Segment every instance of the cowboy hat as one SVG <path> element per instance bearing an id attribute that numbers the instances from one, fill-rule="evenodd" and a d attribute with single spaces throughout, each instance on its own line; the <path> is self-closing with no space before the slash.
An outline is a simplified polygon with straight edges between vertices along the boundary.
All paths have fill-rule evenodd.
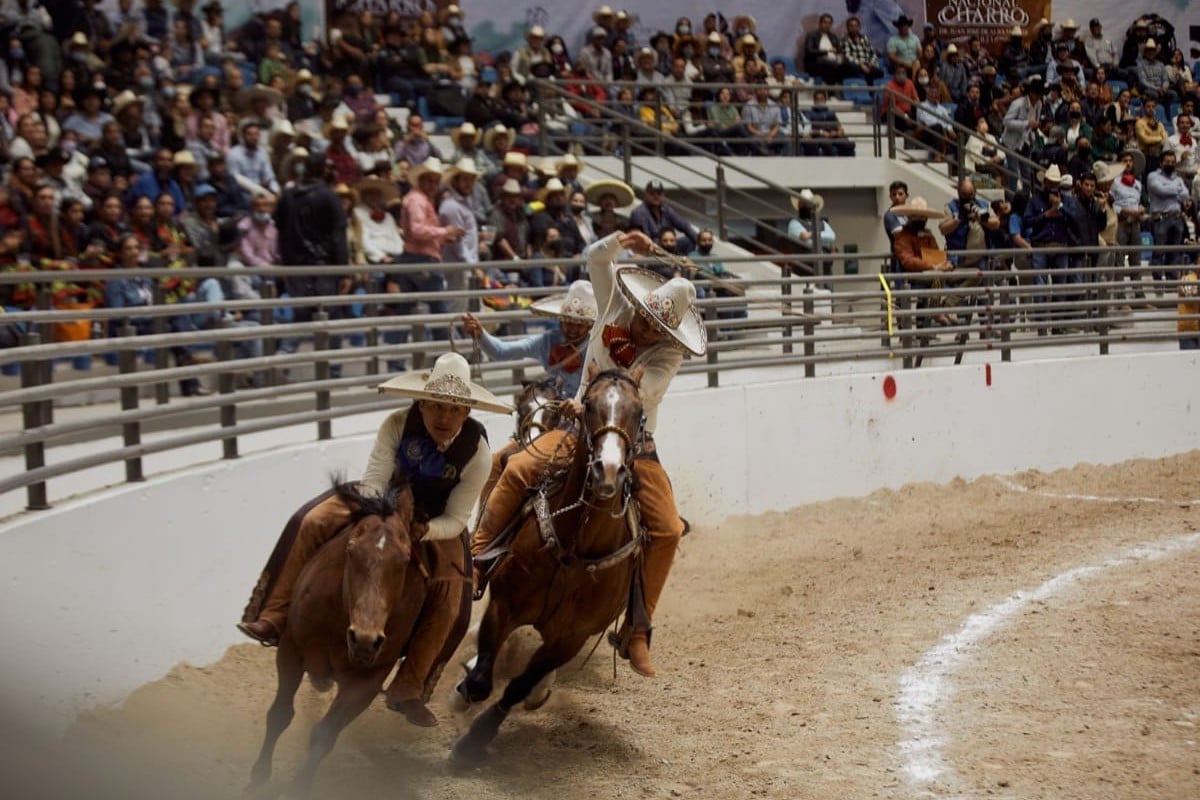
<path id="1" fill-rule="evenodd" d="M 392 200 L 400 197 L 399 187 L 392 181 L 377 177 L 367 177 L 356 181 L 353 185 L 354 190 L 361 199 L 370 193 L 377 193 L 381 195 L 380 202 L 385 206 Z"/>
<path id="2" fill-rule="evenodd" d="M 566 295 L 556 295 L 538 300 L 531 305 L 530 311 L 537 315 L 553 317 L 569 321 L 585 322 L 590 326 L 594 323 L 598 315 L 598 309 L 592 284 L 586 280 L 578 280 L 569 285 Z"/>
<path id="3" fill-rule="evenodd" d="M 173 155 L 172 164 L 175 167 L 189 166 L 194 167 L 199 166 L 192 151 L 184 149 L 177 152 Z"/>
<path id="4" fill-rule="evenodd" d="M 477 178 L 481 175 L 473 159 L 469 157 L 463 157 L 447 170 L 444 176 L 445 181 L 450 184 L 458 175 L 469 175 Z"/>
<path id="5" fill-rule="evenodd" d="M 1020 26 L 1014 26 L 1010 30 L 1010 37 L 1018 37 L 1023 36 L 1023 32 Z"/>
<path id="6" fill-rule="evenodd" d="M 1153 38 L 1149 38 L 1144 42 L 1143 47 L 1144 50 L 1157 50 L 1158 46 Z"/>
<path id="7" fill-rule="evenodd" d="M 608 5 L 603 5 L 592 13 L 593 20 L 597 20 L 605 18 L 610 18 L 614 16 L 614 10 Z"/>
<path id="8" fill-rule="evenodd" d="M 698 356 L 704 355 L 707 348 L 707 336 L 703 320 L 694 305 L 696 294 L 694 285 L 687 278 L 677 277 L 668 280 L 650 269 L 634 266 L 622 266 L 617 269 L 617 284 L 627 299 L 641 315 L 685 349 Z"/>
<path id="9" fill-rule="evenodd" d="M 69 47 L 89 47 L 89 41 L 87 35 L 82 32 L 76 32 L 69 41 Z"/>
<path id="10" fill-rule="evenodd" d="M 126 109 L 135 104 L 141 104 L 138 97 L 132 90 L 124 90 L 114 98 L 111 112 L 114 117 L 120 116 Z"/>
<path id="11" fill-rule="evenodd" d="M 515 179 L 509 178 L 503 184 L 500 190 L 501 194 L 508 195 L 521 195 L 523 194 L 521 186 Z"/>
<path id="12" fill-rule="evenodd" d="M 546 38 L 546 33 L 544 28 L 539 25 L 535 25 L 527 31 L 526 36 L 527 39 L 532 38 Z"/>
<path id="13" fill-rule="evenodd" d="M 557 193 L 566 193 L 566 186 L 556 177 L 552 178 L 537 192 L 536 199 L 543 202 L 550 194 Z"/>
<path id="14" fill-rule="evenodd" d="M 707 36 L 706 41 L 710 44 L 718 44 L 722 43 L 722 37 L 720 33 L 716 31 L 711 31 Z"/>
<path id="15" fill-rule="evenodd" d="M 523 170 L 528 171 L 529 167 L 528 161 L 524 153 L 517 151 L 510 151 L 506 153 L 502 163 L 502 169 L 515 166 L 520 166 Z"/>
<path id="16" fill-rule="evenodd" d="M 913 23 L 913 19 L 902 13 L 893 23 L 894 27 L 899 28 L 906 25 L 911 27 Z"/>
<path id="17" fill-rule="evenodd" d="M 922 197 L 914 197 L 906 204 L 892 207 L 890 210 L 897 216 L 913 219 L 939 219 L 945 216 L 945 212 L 939 209 L 930 208 L 926 200 Z"/>
<path id="18" fill-rule="evenodd" d="M 223 7 L 219 0 L 209 0 L 211 1 L 202 6 L 200 10 L 205 13 L 223 13 Z"/>
<path id="19" fill-rule="evenodd" d="M 269 105 L 280 105 L 283 101 L 283 96 L 280 91 L 270 86 L 262 84 L 256 84 L 254 86 L 242 89 L 239 94 L 239 101 L 247 106 L 256 99 L 266 99 Z"/>
<path id="20" fill-rule="evenodd" d="M 345 116 L 339 114 L 335 114 L 330 121 L 324 127 L 324 137 L 329 138 L 332 131 L 349 131 L 350 127 L 349 122 Z"/>
<path id="21" fill-rule="evenodd" d="M 952 43 L 948 45 L 945 51 L 945 55 L 956 54 L 959 52 L 956 44 Z"/>
<path id="22" fill-rule="evenodd" d="M 285 119 L 280 119 L 275 121 L 270 130 L 270 137 L 273 142 L 278 136 L 288 136 L 294 138 L 297 136 L 296 130 L 289 120 Z"/>
<path id="23" fill-rule="evenodd" d="M 429 157 L 409 170 L 408 178 L 410 183 L 416 187 L 421 177 L 427 174 L 436 174 L 439 178 L 443 176 L 445 172 L 445 168 L 441 161 L 434 157 Z"/>
<path id="24" fill-rule="evenodd" d="M 559 175 L 564 168 L 574 166 L 581 170 L 583 167 L 583 161 L 573 154 L 568 153 L 554 163 L 554 172 Z"/>
<path id="25" fill-rule="evenodd" d="M 801 207 L 811 207 L 815 209 L 817 213 L 820 213 L 824 205 L 824 198 L 819 194 L 813 193 L 811 189 L 805 188 L 796 196 L 791 196 L 791 202 L 794 208 L 798 213 Z"/>
<path id="26" fill-rule="evenodd" d="M 601 198 L 606 194 L 610 193 L 616 196 L 616 207 L 626 207 L 632 205 L 635 201 L 635 193 L 629 185 L 619 179 L 603 179 L 592 183 L 585 189 L 585 196 L 588 202 L 594 205 L 598 205 Z"/>
<path id="27" fill-rule="evenodd" d="M 1124 165 L 1120 162 L 1109 162 L 1097 161 L 1092 164 L 1092 171 L 1096 178 L 1098 184 L 1110 183 L 1119 178 L 1124 171 Z"/>
<path id="28" fill-rule="evenodd" d="M 483 145 L 486 150 L 490 150 L 494 149 L 495 141 L 497 137 L 504 137 L 511 145 L 513 138 L 512 131 L 502 124 L 488 128 L 483 135 Z"/>
<path id="29" fill-rule="evenodd" d="M 1117 154 L 1119 162 L 1124 155 L 1128 154 L 1132 156 L 1134 163 L 1133 165 L 1135 174 L 1140 176 L 1145 174 L 1147 164 L 1145 154 L 1134 147 L 1129 147 Z"/>
<path id="30" fill-rule="evenodd" d="M 197 108 L 200 98 L 206 95 L 212 97 L 214 108 L 219 104 L 219 91 L 214 87 L 202 85 L 197 85 L 191 92 L 188 97 L 189 103 L 193 108 Z"/>
<path id="31" fill-rule="evenodd" d="M 1079 27 L 1073 18 L 1069 18 L 1069 19 L 1062 23 L 1060 27 L 1064 30 L 1077 30 Z"/>
<path id="32" fill-rule="evenodd" d="M 474 144 L 480 140 L 480 133 L 474 124 L 468 121 L 456 128 L 451 129 L 450 134 L 451 141 L 458 141 L 463 137 L 469 137 Z"/>
<path id="33" fill-rule="evenodd" d="M 451 352 L 439 356 L 431 370 L 419 372 L 401 374 L 379 385 L 377 391 L 418 400 L 427 400 L 507 414 L 512 413 L 512 408 L 483 387 L 470 381 L 470 367 L 464 356 Z"/>
<path id="34" fill-rule="evenodd" d="M 1048 182 L 1057 185 L 1061 185 L 1063 178 L 1061 171 L 1057 164 L 1052 164 L 1047 170 L 1039 170 L 1036 174 L 1035 179 L 1038 184 Z"/>

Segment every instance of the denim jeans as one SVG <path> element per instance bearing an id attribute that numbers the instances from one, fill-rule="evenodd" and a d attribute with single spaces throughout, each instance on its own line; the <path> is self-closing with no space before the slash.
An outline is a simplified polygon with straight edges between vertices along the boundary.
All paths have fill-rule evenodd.
<path id="1" fill-rule="evenodd" d="M 1155 246 L 1182 245 L 1186 229 L 1184 219 L 1180 216 L 1160 218 L 1151 222 L 1154 241 Z M 1167 253 L 1154 251 L 1151 262 L 1153 266 L 1173 266 L 1186 262 L 1186 256 L 1183 252 Z M 1157 280 L 1164 277 L 1165 272 L 1161 270 L 1153 270 L 1153 277 Z M 1172 272 L 1165 277 L 1175 277 Z"/>

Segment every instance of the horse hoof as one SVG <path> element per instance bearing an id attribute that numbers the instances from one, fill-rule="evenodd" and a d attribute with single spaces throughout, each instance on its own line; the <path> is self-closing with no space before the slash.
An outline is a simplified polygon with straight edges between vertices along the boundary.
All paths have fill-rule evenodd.
<path id="1" fill-rule="evenodd" d="M 453 768 L 458 769 L 474 768 L 485 762 L 487 758 L 486 746 L 478 744 L 469 734 L 458 739 L 453 746 L 450 755 L 450 763 Z"/>
<path id="2" fill-rule="evenodd" d="M 466 712 L 470 708 L 471 704 L 469 697 L 466 695 L 465 680 L 459 682 L 451 693 L 449 703 L 452 712 L 461 714 Z"/>
<path id="3" fill-rule="evenodd" d="M 535 711 L 543 707 L 552 695 L 552 690 L 548 688 L 538 696 L 532 695 L 524 701 L 523 706 L 526 711 Z"/>

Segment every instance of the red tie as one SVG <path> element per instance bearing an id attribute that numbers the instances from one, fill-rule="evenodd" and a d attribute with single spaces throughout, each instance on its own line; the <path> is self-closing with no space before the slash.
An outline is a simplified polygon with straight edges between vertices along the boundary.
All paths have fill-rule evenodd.
<path id="1" fill-rule="evenodd" d="M 637 354 L 637 348 L 632 342 L 629 330 L 620 326 L 610 324 L 605 326 L 602 336 L 603 343 L 609 350 L 610 356 L 614 362 L 622 367 L 627 368 L 631 365 Z"/>
<path id="2" fill-rule="evenodd" d="M 552 347 L 549 356 L 549 365 L 570 373 L 576 372 L 581 368 L 582 362 L 578 348 L 569 344 L 559 344 Z"/>

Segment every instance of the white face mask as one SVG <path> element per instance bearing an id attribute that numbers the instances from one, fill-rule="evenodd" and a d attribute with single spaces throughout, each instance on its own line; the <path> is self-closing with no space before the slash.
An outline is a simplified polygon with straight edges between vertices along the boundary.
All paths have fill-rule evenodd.
<path id="1" fill-rule="evenodd" d="M 550 47 L 551 52 L 556 55 L 561 55 L 563 52 L 563 45 L 556 43 Z"/>

